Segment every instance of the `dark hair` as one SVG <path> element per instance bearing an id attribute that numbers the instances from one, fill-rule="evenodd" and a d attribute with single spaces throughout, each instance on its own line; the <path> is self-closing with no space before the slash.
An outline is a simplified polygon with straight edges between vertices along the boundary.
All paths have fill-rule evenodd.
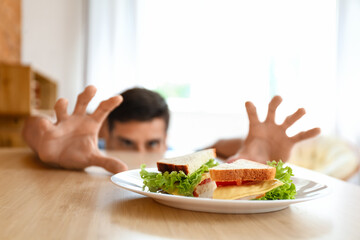
<path id="1" fill-rule="evenodd" d="M 169 111 L 168 106 L 164 98 L 157 93 L 143 88 L 133 88 L 127 90 L 120 94 L 123 98 L 123 102 L 109 114 L 108 118 L 109 128 L 110 133 L 113 130 L 115 121 L 123 122 L 136 121 L 150 121 L 156 118 L 162 118 L 165 123 L 165 131 L 167 131 L 169 123 Z"/>

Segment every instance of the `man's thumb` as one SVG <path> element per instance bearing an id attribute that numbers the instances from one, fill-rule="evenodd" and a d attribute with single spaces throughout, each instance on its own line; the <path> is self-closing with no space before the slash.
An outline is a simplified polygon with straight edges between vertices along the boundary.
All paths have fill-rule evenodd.
<path id="1" fill-rule="evenodd" d="M 93 157 L 92 165 L 98 166 L 103 168 L 110 172 L 115 173 L 113 174 L 128 170 L 128 168 L 126 164 L 120 160 L 115 158 L 109 157 L 100 154 Z"/>

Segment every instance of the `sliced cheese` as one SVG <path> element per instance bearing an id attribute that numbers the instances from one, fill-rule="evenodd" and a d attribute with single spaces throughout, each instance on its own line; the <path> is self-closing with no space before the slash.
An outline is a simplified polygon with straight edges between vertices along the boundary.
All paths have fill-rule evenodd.
<path id="1" fill-rule="evenodd" d="M 179 193 L 179 192 L 177 188 L 175 188 L 174 191 L 170 192 L 172 191 L 167 191 L 163 190 L 166 192 L 173 195 L 182 195 L 180 194 Z"/>
<path id="2" fill-rule="evenodd" d="M 269 191 L 284 184 L 284 183 L 280 181 L 275 179 L 275 180 L 266 181 L 262 181 L 254 184 L 249 185 L 231 186 L 221 187 L 217 187 L 214 191 L 213 195 L 213 199 L 222 199 L 233 200 L 243 198 L 249 196 L 256 196 L 264 194 Z"/>

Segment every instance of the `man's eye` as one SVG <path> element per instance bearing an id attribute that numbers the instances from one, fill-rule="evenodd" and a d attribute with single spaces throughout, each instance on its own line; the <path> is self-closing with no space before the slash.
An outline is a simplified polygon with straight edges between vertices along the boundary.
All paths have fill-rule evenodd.
<path id="1" fill-rule="evenodd" d="M 157 140 L 152 141 L 148 142 L 148 146 L 151 148 L 157 147 L 158 146 L 160 142 Z"/>
<path id="2" fill-rule="evenodd" d="M 133 142 L 132 141 L 123 139 L 124 140 L 121 140 L 122 145 L 127 146 L 132 146 L 133 144 Z"/>

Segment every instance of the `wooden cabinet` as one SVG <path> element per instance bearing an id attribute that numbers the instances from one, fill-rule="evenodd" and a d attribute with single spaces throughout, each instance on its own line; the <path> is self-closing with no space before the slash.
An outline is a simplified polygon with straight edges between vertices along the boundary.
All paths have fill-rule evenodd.
<path id="1" fill-rule="evenodd" d="M 9 64 L 0 64 L 0 146 L 21 146 L 25 145 L 21 137 L 21 131 L 25 120 L 28 116 L 35 115 L 53 115 L 53 109 L 57 96 L 57 85 L 55 81 L 36 71 L 29 66 Z"/>

